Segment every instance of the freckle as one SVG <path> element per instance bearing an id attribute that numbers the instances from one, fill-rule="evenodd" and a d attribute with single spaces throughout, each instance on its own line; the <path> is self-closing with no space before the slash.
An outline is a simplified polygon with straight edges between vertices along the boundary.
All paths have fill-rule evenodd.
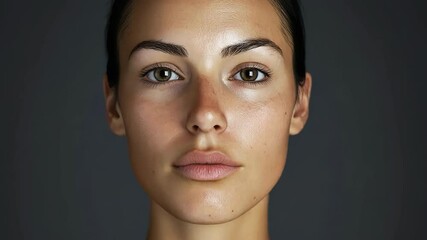
<path id="1" fill-rule="evenodd" d="M 231 211 L 234 212 L 234 210 Z"/>
<path id="2" fill-rule="evenodd" d="M 209 217 L 211 217 L 211 214 L 209 214 Z"/>
<path id="3" fill-rule="evenodd" d="M 254 197 L 253 199 L 256 200 L 258 198 Z"/>
<path id="4" fill-rule="evenodd" d="M 287 112 L 285 112 L 285 115 L 287 115 Z"/>

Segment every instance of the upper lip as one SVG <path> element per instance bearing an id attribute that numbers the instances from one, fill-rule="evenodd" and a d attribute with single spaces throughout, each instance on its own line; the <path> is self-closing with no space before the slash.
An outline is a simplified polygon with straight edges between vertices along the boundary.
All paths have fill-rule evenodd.
<path id="1" fill-rule="evenodd" d="M 241 166 L 241 165 L 235 162 L 229 157 L 225 154 L 219 151 L 209 151 L 209 152 L 197 150 L 193 150 L 188 152 L 179 158 L 173 165 L 175 167 L 181 167 L 194 164 L 203 164 L 210 165 L 208 164 L 214 165 L 212 164 L 224 165 L 228 166 L 237 167 Z"/>

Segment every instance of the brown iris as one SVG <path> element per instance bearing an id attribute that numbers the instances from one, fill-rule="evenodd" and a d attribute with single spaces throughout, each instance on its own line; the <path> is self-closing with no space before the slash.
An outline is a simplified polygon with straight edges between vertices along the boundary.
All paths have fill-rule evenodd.
<path id="1" fill-rule="evenodd" d="M 154 70 L 154 76 L 157 81 L 162 82 L 170 80 L 170 79 L 172 75 L 172 71 L 170 69 L 166 68 L 158 68 Z"/>
<path id="2" fill-rule="evenodd" d="M 240 76 L 242 80 L 247 81 L 255 81 L 258 77 L 258 70 L 253 68 L 245 68 L 240 71 Z"/>

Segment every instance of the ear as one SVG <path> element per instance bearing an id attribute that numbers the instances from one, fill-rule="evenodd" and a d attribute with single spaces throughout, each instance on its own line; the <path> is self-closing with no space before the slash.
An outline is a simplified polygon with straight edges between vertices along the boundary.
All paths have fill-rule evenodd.
<path id="1" fill-rule="evenodd" d="M 304 84 L 305 85 L 299 86 L 298 85 L 299 91 L 299 95 L 297 96 L 297 100 L 295 104 L 291 121 L 290 126 L 290 133 L 291 135 L 295 135 L 302 131 L 303 128 L 308 119 L 309 113 L 309 103 L 311 91 L 312 83 L 312 78 L 310 74 L 306 73 Z"/>
<path id="2" fill-rule="evenodd" d="M 108 81 L 108 77 L 105 73 L 103 80 L 103 90 L 105 99 L 105 103 L 108 123 L 113 133 L 119 136 L 123 136 L 126 134 L 122 116 L 119 104 L 118 103 L 115 88 L 110 88 Z"/>

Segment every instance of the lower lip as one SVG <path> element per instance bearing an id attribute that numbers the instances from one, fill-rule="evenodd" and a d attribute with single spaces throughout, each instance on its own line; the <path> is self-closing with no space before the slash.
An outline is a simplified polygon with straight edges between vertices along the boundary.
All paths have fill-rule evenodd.
<path id="1" fill-rule="evenodd" d="M 193 180 L 202 181 L 210 181 L 219 180 L 224 178 L 228 176 L 234 172 L 239 168 L 235 166 L 231 166 L 220 164 L 190 164 L 190 165 L 175 167 L 178 172 L 185 177 Z"/>

